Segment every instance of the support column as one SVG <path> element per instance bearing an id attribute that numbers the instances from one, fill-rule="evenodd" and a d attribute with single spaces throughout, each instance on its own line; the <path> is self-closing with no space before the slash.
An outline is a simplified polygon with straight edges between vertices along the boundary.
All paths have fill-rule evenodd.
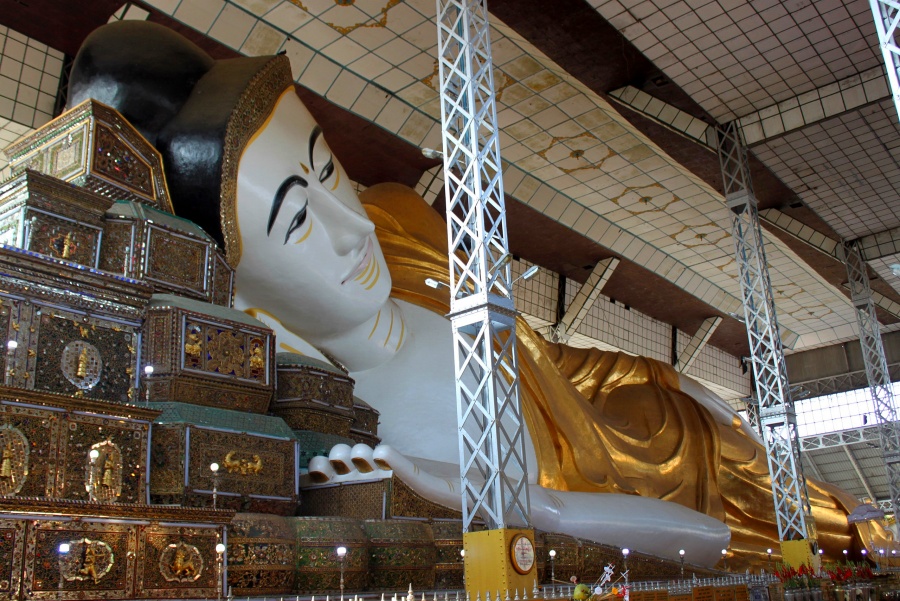
<path id="1" fill-rule="evenodd" d="M 580 325 L 600 294 L 603 288 L 612 275 L 619 263 L 619 258 L 612 257 L 597 263 L 585 283 L 584 283 L 554 330 L 551 337 L 554 342 L 567 342 Z"/>
<path id="2" fill-rule="evenodd" d="M 900 45 L 897 41 L 898 29 L 900 22 L 900 2 L 896 0 L 869 0 L 874 18 L 880 46 L 884 57 L 890 89 L 898 112 L 900 118 Z"/>
<path id="3" fill-rule="evenodd" d="M 511 589 L 532 584 L 534 555 L 533 533 L 511 530 L 509 526 L 531 526 L 524 443 L 524 425 L 520 407 L 515 328 L 516 315 L 510 292 L 511 276 L 491 59 L 489 18 L 485 0 L 437 0 L 438 49 L 450 282 L 450 313 L 454 346 L 466 580 L 466 585 L 473 597 L 489 588 Z M 480 517 L 489 529 L 484 532 L 470 532 L 474 518 Z"/>
<path id="4" fill-rule="evenodd" d="M 794 565 L 818 561 L 818 552 L 806 485 L 802 472 L 795 414 L 788 383 L 782 347 L 758 214 L 757 202 L 752 187 L 746 150 L 736 121 L 717 129 L 718 152 L 723 175 L 726 203 L 732 214 L 732 234 L 735 244 L 749 344 L 759 406 L 759 416 L 766 448 L 779 536 L 785 561 Z"/>
<path id="5" fill-rule="evenodd" d="M 691 366 L 723 320 L 721 316 L 716 316 L 705 319 L 685 348 L 678 356 L 678 362 L 676 369 L 681 373 L 687 373 Z"/>
<path id="6" fill-rule="evenodd" d="M 897 420 L 890 377 L 869 281 L 867 267 L 861 256 L 858 241 L 842 243 L 842 251 L 847 269 L 852 301 L 857 315 L 860 342 L 867 380 L 872 398 L 887 475 L 892 505 L 897 508 L 900 495 L 900 434 L 900 425 Z"/>

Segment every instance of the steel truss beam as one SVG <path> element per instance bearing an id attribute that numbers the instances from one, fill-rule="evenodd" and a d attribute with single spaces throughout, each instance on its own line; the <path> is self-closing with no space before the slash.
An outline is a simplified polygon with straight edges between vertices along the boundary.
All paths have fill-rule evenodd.
<path id="1" fill-rule="evenodd" d="M 829 376 L 813 380 L 798 382 L 797 385 L 802 387 L 810 392 L 811 397 L 823 396 L 842 392 L 846 392 L 863 388 L 868 386 L 867 376 L 864 370 L 859 371 L 853 371 L 833 376 Z M 900 363 L 894 363 L 888 365 L 889 376 L 892 381 L 896 381 L 900 380 Z"/>
<path id="2" fill-rule="evenodd" d="M 851 293 L 851 299 L 857 314 L 860 343 L 868 382 L 873 401 L 881 445 L 887 473 L 890 494 L 893 506 L 897 506 L 900 495 L 900 425 L 897 420 L 889 372 L 869 283 L 867 268 L 856 242 L 845 242 L 842 247 Z"/>
<path id="3" fill-rule="evenodd" d="M 515 311 L 510 293 L 511 283 L 504 198 L 492 70 L 489 19 L 485 0 L 437 0 L 438 50 L 450 275 L 450 316 L 453 330 L 462 492 L 463 532 L 468 532 L 475 516 L 483 519 L 489 529 L 531 524 L 524 445 L 524 428 L 519 401 L 519 383 L 516 356 Z"/>
<path id="4" fill-rule="evenodd" d="M 821 434 L 805 436 L 800 438 L 801 444 L 801 451 L 804 453 L 811 451 L 820 450 L 857 444 L 880 444 L 880 435 L 878 426 L 872 426 L 848 429 Z"/>
<path id="5" fill-rule="evenodd" d="M 882 50 L 891 91 L 900 118 L 900 44 L 898 44 L 898 25 L 900 25 L 900 2 L 896 0 L 870 0 L 870 4 L 874 18 L 880 46 Z"/>
<path id="6" fill-rule="evenodd" d="M 766 260 L 756 198 L 753 192 L 746 150 L 736 121 L 717 129 L 717 145 L 723 177 L 726 202 L 732 214 L 732 234 L 734 238 L 748 335 L 759 407 L 759 416 L 766 446 L 779 537 L 781 541 L 805 539 L 815 542 L 814 524 L 811 520 L 808 495 L 799 455 L 800 449 L 793 403 L 791 399 L 772 291 Z"/>

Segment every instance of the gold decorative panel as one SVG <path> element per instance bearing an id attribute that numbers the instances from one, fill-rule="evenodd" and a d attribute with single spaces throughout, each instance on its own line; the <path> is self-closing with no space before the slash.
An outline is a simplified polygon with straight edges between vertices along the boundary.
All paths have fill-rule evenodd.
<path id="1" fill-rule="evenodd" d="M 232 307 L 233 301 L 234 270 L 226 263 L 224 256 L 217 251 L 214 256 L 213 265 L 214 272 L 213 279 L 213 292 L 212 303 L 227 307 Z"/>
<path id="2" fill-rule="evenodd" d="M 369 541 L 362 521 L 344 517 L 298 517 L 290 519 L 296 531 L 296 591 L 302 593 L 321 593 L 339 591 L 341 568 L 341 563 L 334 552 L 338 546 L 344 546 L 347 550 L 343 565 L 345 588 L 349 590 L 364 590 L 368 588 L 369 560 Z"/>
<path id="3" fill-rule="evenodd" d="M 194 506 L 212 506 L 211 492 L 215 483 L 218 494 L 216 506 L 247 511 L 260 511 L 284 515 L 293 515 L 298 503 L 295 487 L 295 441 L 179 424 L 155 426 L 152 440 L 151 463 L 151 498 L 154 503 L 182 503 Z M 215 481 L 209 466 L 217 462 L 220 468 Z M 187 461 L 187 486 L 185 486 L 185 461 Z M 184 449 L 189 439 L 189 448 Z"/>
<path id="4" fill-rule="evenodd" d="M 110 599 L 125 598 L 129 596 L 134 584 L 134 574 L 128 563 L 134 561 L 135 525 L 47 520 L 36 520 L 28 527 L 24 572 L 24 595 L 30 599 L 68 599 L 79 598 Z M 68 545 L 68 551 L 62 552 L 60 545 Z"/>
<path id="5" fill-rule="evenodd" d="M 57 495 L 65 498 L 110 503 L 141 503 L 145 501 L 145 487 L 144 483 L 148 424 L 87 415 L 69 414 L 60 422 L 61 434 L 59 471 L 57 485 Z M 97 457 L 91 460 L 91 451 L 97 451 Z"/>
<path id="6" fill-rule="evenodd" d="M 149 416 L 144 421 L 125 417 L 131 410 L 124 410 L 116 417 L 122 405 L 16 390 L 16 401 L 0 398 L 0 473 L 0 498 L 17 497 L 63 499 L 109 503 L 141 503 L 145 500 L 144 467 L 146 463 Z M 33 405 L 44 402 L 55 402 L 62 406 L 41 408 Z"/>
<path id="7" fill-rule="evenodd" d="M 282 498 L 289 501 L 296 498 L 294 491 L 294 442 L 244 434 L 191 427 L 188 471 L 190 488 L 211 490 L 213 485 L 212 473 L 209 467 L 212 462 L 220 464 L 217 489 L 245 496 L 253 495 Z"/>
<path id="8" fill-rule="evenodd" d="M 290 364 L 280 363 L 278 367 L 278 387 L 272 409 L 273 414 L 283 419 L 292 429 L 312 431 L 345 437 L 350 437 L 354 416 L 354 399 L 353 395 L 354 381 L 347 375 L 310 365 Z"/>
<path id="9" fill-rule="evenodd" d="M 166 295 L 155 295 L 145 321 L 144 340 L 145 344 L 144 355 L 154 366 L 153 376 L 146 380 L 152 401 L 174 401 L 263 414 L 268 411 L 274 389 L 274 336 L 266 326 L 237 311 Z"/>
<path id="10" fill-rule="evenodd" d="M 152 443 L 150 455 L 150 484 L 153 503 L 180 503 L 184 490 L 184 467 L 185 427 L 181 425 L 157 425 L 153 427 Z"/>
<path id="11" fill-rule="evenodd" d="M 388 496 L 388 480 L 379 480 L 373 482 L 349 483 L 318 488 L 304 489 L 302 503 L 299 509 L 304 516 L 329 516 L 338 515 L 349 518 L 362 519 L 370 519 L 379 518 L 385 515 L 385 500 Z"/>
<path id="12" fill-rule="evenodd" d="M 19 428 L 3 423 L 0 427 L 0 495 L 5 496 L 18 494 L 25 484 L 29 471 L 29 441 Z"/>
<path id="13" fill-rule="evenodd" d="M 17 460 L 15 448 L 19 443 L 14 441 L 21 435 L 29 451 L 25 465 L 10 463 L 10 470 L 20 475 L 23 479 L 13 487 L 12 477 L 8 479 L 0 478 L 0 486 L 7 491 L 3 496 L 44 497 L 55 497 L 56 468 L 59 433 L 59 424 L 62 414 L 52 410 L 8 404 L 0 404 L 0 425 L 3 429 L 2 439 L 7 442 L 13 441 L 13 449 L 9 459 L 13 462 L 24 459 L 20 454 Z"/>
<path id="14" fill-rule="evenodd" d="M 216 584 L 219 570 L 215 548 L 220 539 L 215 529 L 184 526 L 180 527 L 152 525 L 141 527 L 137 551 L 141 564 L 138 568 L 140 574 L 136 594 L 137 598 L 216 598 L 220 593 Z"/>
<path id="15" fill-rule="evenodd" d="M 461 512 L 453 510 L 425 499 L 416 493 L 399 478 L 395 476 L 390 479 L 387 514 L 394 517 L 425 517 L 435 519 L 462 519 Z"/>
<path id="16" fill-rule="evenodd" d="M 26 524 L 25 520 L 9 519 L 0 519 L 0 601 L 11 601 L 19 598 L 23 569 L 24 565 Z"/>
<path id="17" fill-rule="evenodd" d="M 233 288 L 233 270 L 226 263 L 214 240 L 198 226 L 189 221 L 130 202 L 117 202 L 104 213 L 104 236 L 99 262 L 106 269 L 149 284 L 158 294 L 172 294 L 230 307 Z"/>
<path id="18" fill-rule="evenodd" d="M 88 100 L 15 143 L 5 151 L 15 174 L 29 168 L 80 186 L 112 200 L 134 200 L 171 213 L 172 207 L 164 179 L 161 156 L 116 110 L 92 100 Z"/>
<path id="19" fill-rule="evenodd" d="M 365 520 L 364 527 L 369 538 L 369 571 L 370 577 L 369 588 L 375 590 L 401 590 L 410 583 L 415 590 L 433 589 L 435 585 L 435 567 L 437 555 L 431 525 L 422 522 L 403 520 L 379 520 Z"/>
<path id="20" fill-rule="evenodd" d="M 290 518 L 262 514 L 238 513 L 228 528 L 228 581 L 235 595 L 285 595 L 294 591 L 296 563 L 296 542 Z"/>
<path id="21" fill-rule="evenodd" d="M 210 297 L 207 288 L 209 284 L 208 263 L 208 256 L 212 246 L 210 242 L 175 234 L 155 225 L 148 225 L 146 232 L 147 239 L 144 277 L 153 281 L 170 284 L 179 289 L 185 288 L 202 294 L 204 300 Z"/>
<path id="22" fill-rule="evenodd" d="M 48 310 L 42 312 L 40 319 L 40 331 L 34 351 L 36 355 L 34 382 L 34 389 L 69 394 L 75 394 L 125 403 L 131 400 L 136 358 L 135 335 L 131 329 L 99 318 L 87 317 L 61 310 Z"/>
<path id="23" fill-rule="evenodd" d="M 53 178 L 32 171 L 28 171 L 0 186 L 0 242 L 59 259 L 97 268 L 104 213 L 111 201 L 86 190 L 75 188 Z"/>
<path id="24" fill-rule="evenodd" d="M 96 144 L 94 150 L 93 168 L 97 173 L 117 183 L 143 197 L 152 198 L 154 192 L 152 178 L 153 174 L 150 164 L 140 156 L 115 132 L 105 125 L 98 123 L 96 127 Z"/>

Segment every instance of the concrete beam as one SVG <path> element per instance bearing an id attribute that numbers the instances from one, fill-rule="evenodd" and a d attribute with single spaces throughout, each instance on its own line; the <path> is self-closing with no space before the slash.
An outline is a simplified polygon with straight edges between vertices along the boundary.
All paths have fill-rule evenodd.
<path id="1" fill-rule="evenodd" d="M 767 209 L 759 212 L 760 219 L 783 231 L 813 248 L 843 263 L 843 259 L 840 254 L 840 242 L 828 237 L 799 221 L 776 209 Z M 895 238 L 900 245 L 900 229 L 867 236 L 868 250 L 874 260 L 876 253 L 892 248 Z M 900 319 L 900 304 L 885 297 L 876 291 L 872 291 L 873 302 L 878 307 Z M 863 258 L 867 261 L 872 259 L 864 253 Z"/>
<path id="2" fill-rule="evenodd" d="M 813 475 L 817 479 L 821 481 L 825 481 L 812 455 L 813 454 L 802 454 L 801 456 L 803 461 L 812 469 Z M 801 446 L 802 444 L 802 438 L 801 440 Z"/>
<path id="3" fill-rule="evenodd" d="M 688 344 L 679 355 L 677 360 L 676 369 L 681 373 L 687 373 L 694 362 L 715 331 L 724 319 L 719 316 L 714 316 L 704 320 L 700 327 L 691 339 Z"/>
<path id="4" fill-rule="evenodd" d="M 640 113 L 715 151 L 715 147 L 714 128 L 704 121 L 689 114 L 632 86 L 627 86 L 613 91 L 609 95 L 612 100 Z"/>
<path id="5" fill-rule="evenodd" d="M 892 256 L 900 253 L 900 228 L 895 228 L 888 230 L 864 236 L 858 239 L 858 243 L 860 251 L 864 260 L 871 261 Z"/>
<path id="6" fill-rule="evenodd" d="M 620 262 L 618 258 L 612 257 L 597 263 L 586 281 L 581 287 L 555 329 L 552 336 L 555 341 L 567 342 L 571 336 L 578 328 L 588 313 Z"/>
<path id="7" fill-rule="evenodd" d="M 877 498 L 872 489 L 867 479 L 863 473 L 859 464 L 856 458 L 851 451 L 849 446 L 844 445 L 843 449 L 854 470 L 869 498 L 873 500 Z"/>
<path id="8" fill-rule="evenodd" d="M 742 117 L 738 121 L 748 147 L 764 143 L 770 139 L 843 114 L 886 99 L 891 99 L 891 94 L 883 65 L 866 70 L 861 73 L 791 98 Z"/>

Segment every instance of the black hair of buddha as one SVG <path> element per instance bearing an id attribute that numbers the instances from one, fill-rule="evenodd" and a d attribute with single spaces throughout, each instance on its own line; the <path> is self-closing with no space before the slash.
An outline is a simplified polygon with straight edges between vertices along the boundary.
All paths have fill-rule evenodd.
<path id="1" fill-rule="evenodd" d="M 196 223 L 224 247 L 230 264 L 236 266 L 240 253 L 240 242 L 234 232 L 237 163 L 245 145 L 272 110 L 279 95 L 293 83 L 287 58 L 282 56 L 245 57 L 215 61 L 203 50 L 176 32 L 157 24 L 141 21 L 121 21 L 102 26 L 89 35 L 76 56 L 70 77 L 69 107 L 75 106 L 90 97 L 117 110 L 153 144 L 162 154 L 168 188 L 177 214 Z"/>

